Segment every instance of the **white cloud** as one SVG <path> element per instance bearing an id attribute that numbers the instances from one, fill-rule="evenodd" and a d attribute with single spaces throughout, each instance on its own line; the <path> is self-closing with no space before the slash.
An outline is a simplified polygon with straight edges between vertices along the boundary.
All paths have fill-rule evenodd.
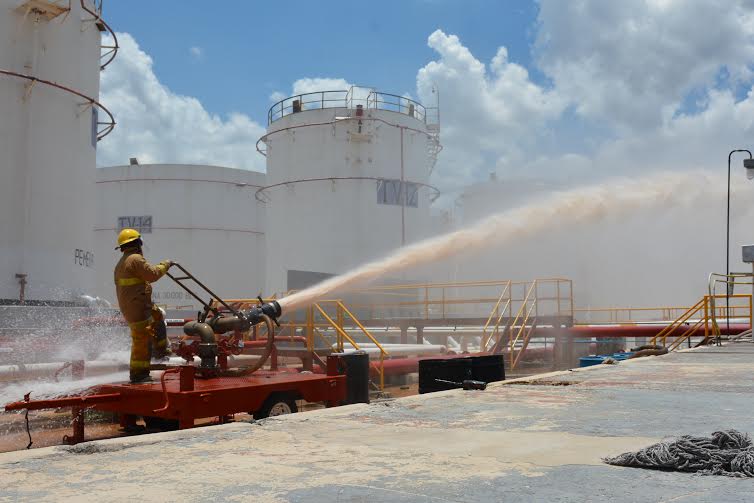
<path id="1" fill-rule="evenodd" d="M 559 93 L 567 97 L 582 116 L 603 121 L 608 126 L 638 130 L 657 126 L 671 118 L 688 92 L 713 85 L 720 71 L 729 74 L 731 81 L 748 80 L 751 76 L 750 64 L 754 59 L 754 13 L 751 0 L 740 0 L 721 3 L 717 0 L 623 0 L 615 2 L 596 0 L 565 2 L 558 0 L 540 0 L 536 50 L 540 67 L 551 77 Z"/>
<path id="2" fill-rule="evenodd" d="M 285 94 L 279 91 L 275 91 L 269 96 L 269 100 L 272 102 L 277 102 L 282 100 L 287 97 Z"/>
<path id="3" fill-rule="evenodd" d="M 117 124 L 113 132 L 98 144 L 98 164 L 103 166 L 127 163 L 129 157 L 136 157 L 143 163 L 150 162 L 212 164 L 261 171 L 265 169 L 264 158 L 256 152 L 255 145 L 258 138 L 264 134 L 265 128 L 242 113 L 233 113 L 226 117 L 209 113 L 196 98 L 174 93 L 159 81 L 154 72 L 152 59 L 140 49 L 135 40 L 128 33 L 118 33 L 121 48 L 116 58 L 101 76 L 101 100 L 114 114 Z"/>
<path id="4" fill-rule="evenodd" d="M 341 78 L 303 78 L 297 80 L 293 83 L 291 95 L 302 94 L 312 92 L 343 90 L 348 90 L 353 85 Z"/>
<path id="5" fill-rule="evenodd" d="M 290 92 L 275 91 L 270 96 L 270 101 L 277 102 L 289 97 L 310 93 L 317 93 L 331 91 L 346 91 L 350 90 L 353 84 L 342 78 L 324 78 L 318 77 L 316 78 L 302 78 L 294 81 Z M 319 96 L 303 98 L 304 103 L 312 103 L 317 107 L 319 102 Z M 328 94 L 326 99 L 340 99 L 342 95 L 336 94 Z M 330 103 L 329 106 L 335 106 L 337 103 Z"/>
<path id="6" fill-rule="evenodd" d="M 191 47 L 190 47 L 189 51 L 192 57 L 196 59 L 200 59 L 204 56 L 204 52 L 203 48 L 197 46 L 193 46 Z"/>
<path id="7" fill-rule="evenodd" d="M 746 145 L 754 136 L 752 96 L 737 100 L 732 89 L 750 88 L 750 67 L 754 61 L 754 18 L 742 0 L 723 10 L 706 0 L 671 1 L 604 2 L 597 0 L 562 2 L 543 0 L 536 30 L 536 62 L 551 81 L 536 81 L 523 66 L 509 59 L 507 49 L 501 46 L 488 62 L 475 57 L 457 36 L 437 30 L 428 37 L 428 44 L 438 56 L 417 71 L 416 94 L 424 104 L 434 104 L 433 88 L 440 89 L 443 149 L 432 182 L 452 198 L 462 186 L 487 178 L 495 170 L 502 180 L 510 176 L 573 179 L 689 167 L 719 167 L 729 149 Z M 264 159 L 255 152 L 254 144 L 265 128 L 241 113 L 223 117 L 209 113 L 196 98 L 175 94 L 156 79 L 151 60 L 128 34 L 123 34 L 122 52 L 102 77 L 102 99 L 115 113 L 118 126 L 99 146 L 99 164 L 123 163 L 133 155 L 144 161 L 209 163 L 264 170 Z M 308 92 L 349 89 L 353 84 L 344 78 L 313 77 L 297 79 L 289 89 L 270 94 L 271 101 Z M 679 104 L 690 100 L 689 91 L 697 102 L 694 107 L 679 108 Z M 413 94 L 413 90 L 387 89 L 391 92 Z M 701 29 L 708 24 L 722 29 Z M 719 80 L 723 67 L 727 78 Z"/>
<path id="8" fill-rule="evenodd" d="M 314 78 L 302 78 L 294 81 L 290 92 L 275 91 L 269 96 L 271 102 L 278 102 L 287 98 L 294 98 L 299 95 L 304 95 L 310 93 L 316 93 L 302 98 L 304 109 L 316 108 L 320 108 L 323 99 L 328 100 L 325 104 L 325 107 L 345 106 L 345 100 L 347 95 L 344 93 L 333 93 L 327 91 L 348 91 L 352 89 L 353 85 L 346 80 L 341 78 L 329 78 L 318 77 Z M 365 99 L 369 91 L 365 88 L 354 88 L 354 94 L 357 99 Z M 285 106 L 289 107 L 293 104 L 286 99 Z"/>
<path id="9" fill-rule="evenodd" d="M 489 172 L 497 171 L 501 178 L 541 178 L 571 181 L 653 171 L 695 168 L 720 169 L 730 149 L 748 145 L 754 135 L 751 114 L 754 108 L 751 85 L 754 56 L 754 11 L 742 0 L 722 10 L 716 2 L 704 0 L 674 1 L 627 0 L 623 2 L 540 0 L 535 52 L 539 66 L 551 79 L 546 85 L 533 81 L 525 68 L 509 60 L 505 46 L 486 64 L 474 56 L 458 37 L 435 31 L 427 41 L 440 57 L 418 70 L 417 89 L 422 102 L 433 102 L 432 87 L 440 88 L 443 148 L 433 182 L 447 193 L 459 192 L 459 187 L 487 178 Z M 737 99 L 735 90 L 750 89 L 746 99 Z"/>
<path id="10" fill-rule="evenodd" d="M 705 109 L 695 114 L 680 115 L 659 126 L 604 142 L 589 156 L 570 156 L 566 154 L 538 159 L 528 166 L 533 172 L 545 172 L 563 167 L 573 176 L 594 178 L 627 173 L 639 175 L 658 170 L 687 171 L 694 169 L 704 169 L 716 171 L 726 171 L 728 152 L 733 149 L 751 147 L 754 136 L 754 94 L 751 89 L 745 99 L 737 102 L 730 90 L 708 91 L 708 99 Z M 742 176 L 743 171 L 739 159 L 736 164 Z M 568 157 L 572 158 L 565 165 L 560 162 Z"/>
<path id="11" fill-rule="evenodd" d="M 492 60 L 486 65 L 473 56 L 457 37 L 437 30 L 428 37 L 428 45 L 439 54 L 439 60 L 431 62 L 419 70 L 417 77 L 418 96 L 425 103 L 434 103 L 435 99 L 432 88 L 440 90 L 440 107 L 443 120 L 441 140 L 445 148 L 442 153 L 436 169 L 435 183 L 446 190 L 487 176 L 501 159 L 518 160 L 528 148 L 532 148 L 543 134 L 547 123 L 560 115 L 565 107 L 564 101 L 554 92 L 532 82 L 526 69 L 522 66 L 510 61 L 505 47 L 500 47 Z"/>

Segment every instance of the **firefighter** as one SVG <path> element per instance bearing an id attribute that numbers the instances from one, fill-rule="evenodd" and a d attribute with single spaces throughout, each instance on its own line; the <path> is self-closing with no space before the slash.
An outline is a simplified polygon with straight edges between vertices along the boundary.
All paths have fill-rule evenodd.
<path id="1" fill-rule="evenodd" d="M 168 356 L 169 350 L 163 313 L 152 303 L 152 289 L 150 284 L 160 279 L 172 265 L 172 261 L 165 260 L 154 266 L 148 263 L 142 253 L 142 240 L 139 232 L 133 229 L 123 229 L 119 234 L 117 240 L 118 245 L 115 249 L 119 249 L 124 253 L 114 269 L 114 279 L 119 307 L 130 328 L 132 341 L 130 364 L 130 381 L 134 384 L 151 381 L 149 370 L 151 358 L 162 359 Z"/>

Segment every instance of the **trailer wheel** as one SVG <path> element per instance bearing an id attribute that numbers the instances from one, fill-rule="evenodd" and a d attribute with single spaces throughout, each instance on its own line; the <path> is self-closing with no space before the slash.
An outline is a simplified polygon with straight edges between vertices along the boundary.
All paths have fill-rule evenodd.
<path id="1" fill-rule="evenodd" d="M 253 413 L 254 419 L 260 419 L 275 416 L 294 413 L 298 412 L 298 408 L 296 404 L 295 398 L 292 394 L 284 393 L 274 393 L 266 399 L 261 408 Z"/>
<path id="2" fill-rule="evenodd" d="M 177 420 L 163 418 L 159 417 L 147 416 L 143 416 L 143 418 L 145 425 L 148 430 L 163 431 L 171 431 L 179 429 L 179 421 Z"/>

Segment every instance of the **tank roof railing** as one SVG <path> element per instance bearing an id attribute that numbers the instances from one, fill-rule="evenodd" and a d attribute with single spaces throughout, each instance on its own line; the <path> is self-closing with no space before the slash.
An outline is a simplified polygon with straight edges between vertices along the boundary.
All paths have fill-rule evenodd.
<path id="1" fill-rule="evenodd" d="M 353 87 L 349 90 L 341 90 L 323 91 L 299 94 L 285 98 L 272 105 L 268 112 L 268 125 L 288 115 L 305 111 L 332 108 L 342 108 L 355 109 L 360 105 L 366 109 L 386 110 L 411 116 L 422 122 L 427 123 L 427 110 L 421 103 L 406 97 L 377 91 L 372 89 Z M 363 90 L 362 94 L 354 91 L 355 90 Z"/>

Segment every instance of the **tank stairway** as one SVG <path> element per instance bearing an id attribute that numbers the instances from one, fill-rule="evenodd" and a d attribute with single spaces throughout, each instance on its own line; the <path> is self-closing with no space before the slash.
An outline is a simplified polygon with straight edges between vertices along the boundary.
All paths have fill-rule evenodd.
<path id="1" fill-rule="evenodd" d="M 729 295 L 712 293 L 705 296 L 683 313 L 649 341 L 649 345 L 666 347 L 668 351 L 683 349 L 684 343 L 689 347 L 696 347 L 708 344 L 713 341 L 720 343 L 722 332 L 720 325 L 722 319 L 727 323 L 733 320 L 747 319 L 751 328 L 752 324 L 752 294 L 735 294 Z M 726 304 L 721 305 L 716 301 L 726 299 Z M 733 305 L 729 304 L 733 300 Z"/>

